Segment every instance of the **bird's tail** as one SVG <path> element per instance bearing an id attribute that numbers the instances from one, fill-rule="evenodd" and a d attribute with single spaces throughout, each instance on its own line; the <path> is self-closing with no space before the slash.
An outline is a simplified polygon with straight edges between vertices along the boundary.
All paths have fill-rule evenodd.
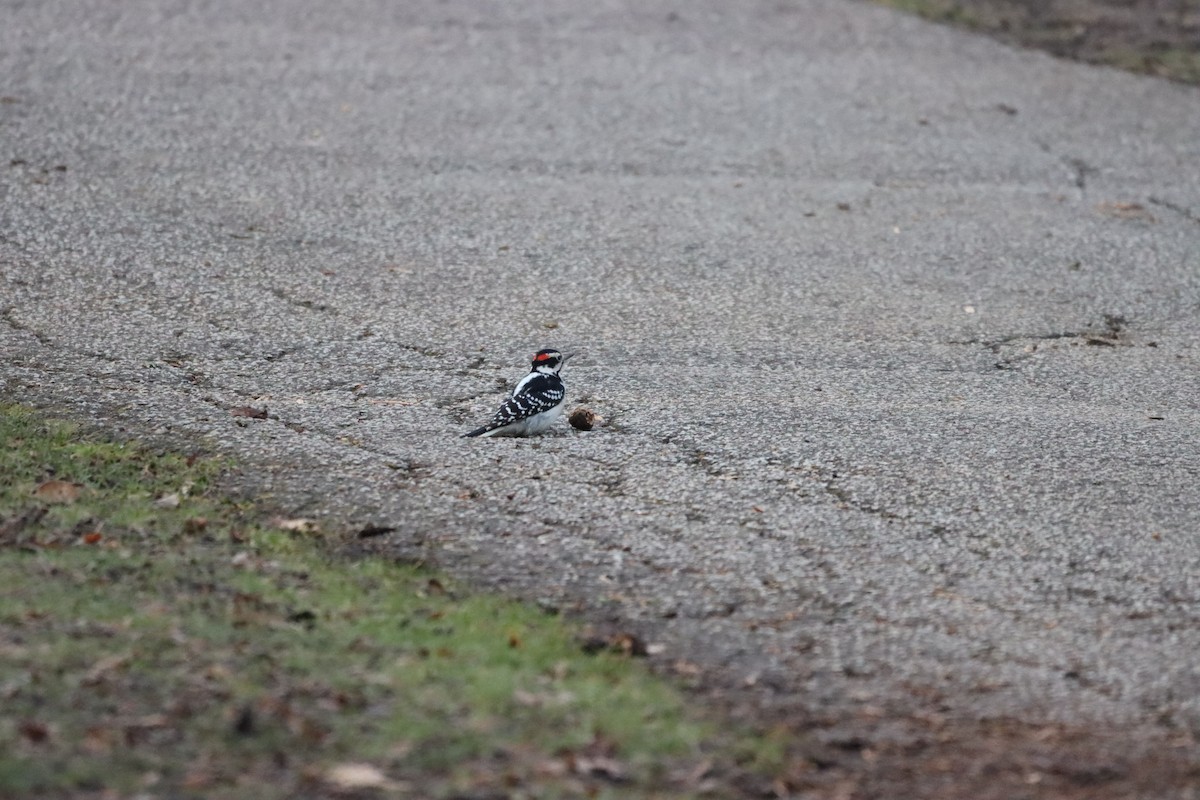
<path id="1" fill-rule="evenodd" d="M 464 434 L 463 434 L 461 438 L 476 437 L 486 434 L 495 429 L 495 426 L 489 425 L 484 425 L 484 426 Z"/>

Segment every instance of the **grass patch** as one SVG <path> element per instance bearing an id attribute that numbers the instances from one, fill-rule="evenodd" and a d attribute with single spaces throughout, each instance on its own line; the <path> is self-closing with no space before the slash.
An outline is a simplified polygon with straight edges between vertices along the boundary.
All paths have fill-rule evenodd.
<path id="1" fill-rule="evenodd" d="M 1058 56 L 1148 74 L 1200 86 L 1200 46 L 1196 37 L 1200 26 L 1200 3 L 1188 0 L 1165 4 L 1149 0 L 1076 0 L 1070 3 L 1038 3 L 1031 0 L 873 0 L 878 4 L 939 22 L 990 35 L 1008 42 L 1046 51 Z"/>
<path id="2" fill-rule="evenodd" d="M 342 559 L 316 534 L 274 529 L 212 489 L 225 464 L 83 437 L 74 426 L 44 419 L 19 406 L 0 407 L 0 600 L 0 796 L 74 796 L 97 793 L 270 798 L 338 792 L 431 797 L 486 790 L 529 792 L 537 796 L 664 796 L 688 790 L 670 778 L 700 761 L 713 728 L 689 710 L 680 692 L 617 653 L 582 654 L 577 632 L 561 620 L 519 603 L 461 592 L 443 576 L 378 559 Z"/>
<path id="3" fill-rule="evenodd" d="M 985 27 L 984 19 L 974 10 L 954 0 L 875 0 L 879 4 L 935 21 L 975 29 Z"/>
<path id="4" fill-rule="evenodd" d="M 1103 62 L 1119 68 L 1168 78 L 1195 85 L 1200 85 L 1200 50 L 1164 46 L 1137 49 L 1126 46 L 1114 45 L 1105 50 Z"/>

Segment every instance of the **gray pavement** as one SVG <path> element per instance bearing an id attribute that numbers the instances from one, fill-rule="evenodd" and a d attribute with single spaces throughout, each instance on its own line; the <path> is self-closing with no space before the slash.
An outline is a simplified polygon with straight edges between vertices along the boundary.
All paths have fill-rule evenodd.
<path id="1" fill-rule="evenodd" d="M 643 634 L 662 665 L 685 661 L 832 720 L 875 709 L 1118 727 L 1150 736 L 1200 734 L 1200 91 L 1017 50 L 855 2 L 738 3 L 220 2 L 4 2 L 0 4 L 0 395 L 64 407 L 113 428 L 231 451 L 244 461 L 246 485 L 284 508 L 338 525 L 395 527 L 370 545 L 399 555 L 431 558 L 460 575 Z M 588 405 L 609 424 L 530 440 L 465 440 L 544 345 L 583 351 L 564 371 L 572 405 Z M 269 409 L 267 421 L 230 415 L 245 404 Z"/>

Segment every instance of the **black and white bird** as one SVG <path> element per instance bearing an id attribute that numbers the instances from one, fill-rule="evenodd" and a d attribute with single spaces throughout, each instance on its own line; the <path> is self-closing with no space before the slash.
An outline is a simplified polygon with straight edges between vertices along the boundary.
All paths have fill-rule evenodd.
<path id="1" fill-rule="evenodd" d="M 517 385 L 510 396 L 499 408 L 489 423 L 464 435 L 464 437 L 525 436 L 542 432 L 551 426 L 563 413 L 565 402 L 565 385 L 559 373 L 564 364 L 573 354 L 564 355 L 556 349 L 542 349 L 533 356 L 531 371 Z"/>

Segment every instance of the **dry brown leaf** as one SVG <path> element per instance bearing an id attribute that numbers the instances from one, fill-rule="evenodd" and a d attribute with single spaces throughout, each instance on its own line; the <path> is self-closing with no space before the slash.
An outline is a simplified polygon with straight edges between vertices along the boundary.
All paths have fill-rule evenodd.
<path id="1" fill-rule="evenodd" d="M 129 653 L 122 653 L 104 658 L 95 663 L 84 676 L 81 682 L 83 686 L 91 686 L 102 682 L 108 673 L 121 669 L 130 661 L 131 657 Z"/>
<path id="2" fill-rule="evenodd" d="M 110 728 L 102 726 L 92 726 L 87 729 L 81 742 L 83 749 L 93 755 L 99 755 L 107 753 L 112 749 L 117 738 L 115 731 Z"/>
<path id="3" fill-rule="evenodd" d="M 615 758 L 618 748 L 617 742 L 597 733 L 592 741 L 578 751 L 569 751 L 562 754 L 570 771 L 576 774 L 600 778 L 619 783 L 628 780 L 628 772 L 625 766 Z"/>
<path id="4" fill-rule="evenodd" d="M 1122 219 L 1139 220 L 1154 222 L 1155 218 L 1143 205 L 1133 202 L 1105 202 L 1098 205 L 1098 210 L 1106 215 Z"/>
<path id="5" fill-rule="evenodd" d="M 202 532 L 207 528 L 208 522 L 207 517 L 195 517 L 185 520 L 183 528 L 185 534 L 197 534 Z"/>
<path id="6" fill-rule="evenodd" d="M 50 734 L 50 728 L 44 723 L 37 720 L 24 720 L 19 723 L 18 728 L 22 736 L 29 741 L 33 743 L 40 743 L 46 741 Z"/>
<path id="7" fill-rule="evenodd" d="M 69 504 L 79 500 L 84 485 L 60 480 L 49 480 L 40 484 L 33 490 L 33 494 L 42 502 Z"/>
<path id="8" fill-rule="evenodd" d="M 612 638 L 612 649 L 627 655 L 636 656 L 645 656 L 649 655 L 646 644 L 641 638 L 634 634 L 630 633 L 621 633 Z"/>
<path id="9" fill-rule="evenodd" d="M 202 790 L 211 787 L 216 781 L 216 775 L 211 771 L 203 767 L 194 767 L 184 774 L 182 782 L 183 787 L 192 791 Z"/>
<path id="10" fill-rule="evenodd" d="M 241 406 L 230 409 L 230 414 L 235 417 L 255 419 L 268 419 L 268 414 L 266 408 L 261 409 L 257 409 L 251 406 Z"/>

